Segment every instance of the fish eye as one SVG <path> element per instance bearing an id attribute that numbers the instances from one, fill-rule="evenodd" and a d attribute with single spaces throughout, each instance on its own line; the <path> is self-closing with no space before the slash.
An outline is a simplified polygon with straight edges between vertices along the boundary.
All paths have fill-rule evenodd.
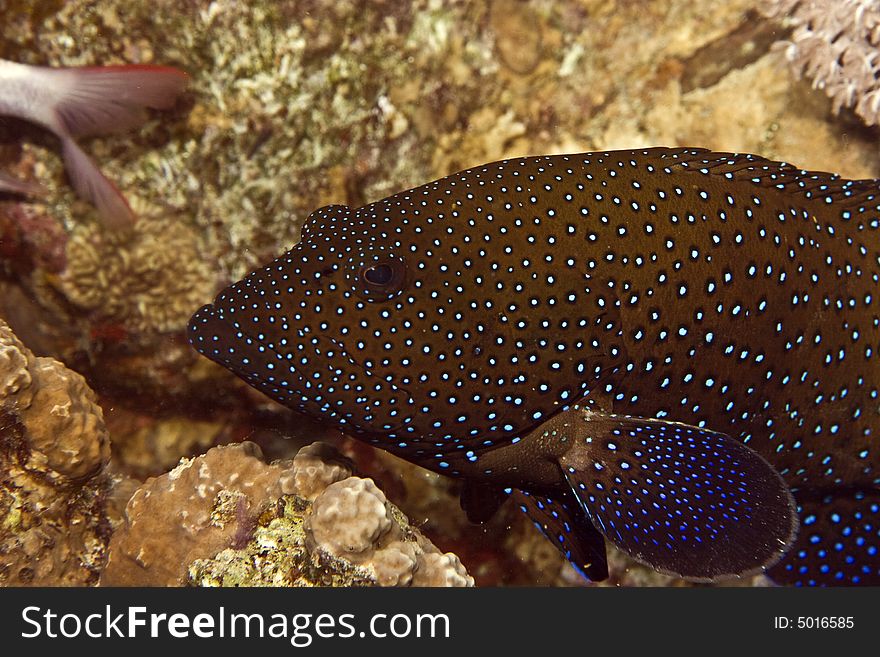
<path id="1" fill-rule="evenodd" d="M 380 259 L 361 266 L 357 276 L 357 290 L 360 295 L 370 301 L 379 301 L 391 298 L 400 293 L 405 286 L 407 277 L 407 267 L 404 258 L 388 255 Z"/>
<path id="2" fill-rule="evenodd" d="M 365 269 L 363 275 L 366 282 L 377 286 L 386 285 L 393 279 L 393 271 L 390 265 L 384 263 Z"/>

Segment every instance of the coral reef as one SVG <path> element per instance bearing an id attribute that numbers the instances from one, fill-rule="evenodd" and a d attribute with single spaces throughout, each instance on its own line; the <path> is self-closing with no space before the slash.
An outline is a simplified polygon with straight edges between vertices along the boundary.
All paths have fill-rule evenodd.
<path id="1" fill-rule="evenodd" d="M 303 515 L 309 506 L 302 498 L 290 494 L 281 498 L 262 515 L 251 540 L 240 548 L 227 548 L 208 558 L 194 560 L 187 570 L 185 584 L 191 586 L 366 586 L 372 583 L 367 572 L 343 561 L 323 558 L 316 554 L 314 560 L 303 544 Z"/>
<path id="2" fill-rule="evenodd" d="M 842 107 L 851 108 L 868 125 L 880 125 L 880 4 L 873 0 L 773 0 L 760 8 L 767 16 L 786 19 L 794 28 L 790 38 L 777 44 L 797 76 L 810 78 L 814 89 L 822 89 L 833 100 L 832 109 L 836 115 Z"/>
<path id="3" fill-rule="evenodd" d="M 189 71 L 192 89 L 178 110 L 157 115 L 138 133 L 83 144 L 143 217 L 127 243 L 100 232 L 91 206 L 77 199 L 65 178 L 56 146 L 32 126 L 0 122 L 0 169 L 47 185 L 43 200 L 0 198 L 0 312 L 27 345 L 80 371 L 101 397 L 112 436 L 115 468 L 138 477 L 158 474 L 213 445 L 259 434 L 260 446 L 275 459 L 288 457 L 293 447 L 279 436 L 324 436 L 194 353 L 179 330 L 189 312 L 210 299 L 215 289 L 292 245 L 307 214 L 324 203 L 361 204 L 474 164 L 524 154 L 682 144 L 751 152 L 857 178 L 876 177 L 880 167 L 875 135 L 844 115 L 832 121 L 827 99 L 779 65 L 790 55 L 795 66 L 820 66 L 871 85 L 864 47 L 875 39 L 871 12 L 838 13 L 869 3 L 833 2 L 827 16 L 805 19 L 817 2 L 735 0 L 706 7 L 688 0 L 564 0 L 498 0 L 475 4 L 450 0 L 293 2 L 70 0 L 40 3 L 0 0 L 0 57 L 44 65 L 169 64 Z M 459 554 L 479 584 L 582 584 L 520 512 L 506 508 L 485 526 L 470 526 L 458 506 L 459 484 L 344 440 L 344 450 L 439 548 Z M 351 475 L 351 466 L 305 452 L 298 454 L 290 496 L 273 489 L 274 501 L 254 519 L 248 506 L 239 546 L 201 557 L 174 572 L 175 581 L 216 581 L 291 582 L 290 567 L 260 570 L 267 558 L 294 554 L 283 547 L 308 506 L 326 487 Z M 65 503 L 91 518 L 85 501 L 93 499 L 98 516 L 105 475 L 99 473 L 51 496 L 46 487 L 44 531 L 48 532 Z M 613 584 L 673 583 L 610 553 Z M 757 11 L 771 6 L 795 28 L 787 46 L 773 48 L 775 22 L 757 20 Z M 831 47 L 795 40 L 795 32 L 819 39 L 818 28 L 836 22 L 848 30 Z M 826 82 L 845 107 L 852 85 Z M 327 563 L 347 563 L 369 582 L 369 568 L 326 554 Z M 81 568 L 79 582 L 93 582 L 100 567 Z M 866 113 L 876 112 L 877 94 L 866 87 Z M 410 563 L 408 547 L 382 557 Z M 19 436 L 4 413 L 2 436 Z M 75 504 L 69 500 L 78 485 L 85 491 Z M 100 564 L 99 549 L 83 564 Z"/>
<path id="4" fill-rule="evenodd" d="M 389 94 L 407 85 L 412 60 L 427 76 L 444 78 L 448 60 L 457 62 L 455 90 L 444 102 L 480 93 L 480 84 L 469 73 L 491 67 L 490 51 L 463 8 L 434 2 L 361 4 L 353 0 L 330 3 L 241 3 L 230 0 L 181 4 L 170 0 L 134 4 L 121 0 L 71 0 L 53 12 L 16 16 L 0 34 L 7 56 L 26 62 L 60 65 L 88 65 L 127 62 L 173 64 L 190 71 L 193 106 L 185 125 L 168 116 L 148 126 L 126 153 L 113 153 L 105 141 L 95 141 L 90 149 L 114 174 L 124 192 L 136 190 L 146 201 L 178 210 L 207 233 L 211 254 L 229 278 L 238 278 L 254 265 L 276 253 L 279 244 L 295 242 L 301 222 L 318 205 L 347 198 L 354 203 L 391 192 L 397 183 L 387 175 L 386 164 L 406 160 L 400 174 L 416 164 L 422 175 L 428 175 L 429 155 Z M 48 204 L 67 222 L 78 212 L 67 189 L 49 184 Z M 417 88 L 406 103 L 411 107 L 421 104 Z M 60 164 L 49 158 L 51 168 L 60 179 Z M 391 140 L 395 158 L 381 150 Z"/>
<path id="5" fill-rule="evenodd" d="M 213 448 L 197 459 L 185 460 L 168 474 L 149 480 L 132 495 L 125 512 L 125 522 L 112 537 L 107 566 L 101 577 L 101 585 L 290 585 L 393 585 L 458 586 L 474 584 L 455 555 L 441 553 L 413 527 L 370 480 L 351 476 L 352 464 L 325 444 L 312 444 L 291 460 L 266 465 L 256 444 L 247 443 Z"/>
<path id="6" fill-rule="evenodd" d="M 182 456 L 193 457 L 204 453 L 212 446 L 232 442 L 222 423 L 218 421 L 205 421 L 187 418 L 177 415 L 165 418 L 143 417 L 120 408 L 106 413 L 106 422 L 113 438 L 113 460 L 116 465 L 131 475 L 142 479 L 164 473 L 174 468 Z"/>
<path id="7" fill-rule="evenodd" d="M 312 502 L 330 485 L 343 480 L 351 476 L 353 469 L 353 462 L 340 454 L 335 448 L 324 442 L 316 442 L 299 449 L 293 459 L 295 488 L 298 495 Z"/>
<path id="8" fill-rule="evenodd" d="M 132 332 L 139 333 L 180 331 L 184 328 L 194 308 L 212 292 L 215 281 L 201 255 L 203 250 L 196 234 L 176 217 L 155 217 L 143 214 L 131 233 L 110 232 L 94 224 L 78 225 L 71 233 L 66 250 L 66 267 L 60 279 L 60 288 L 69 301 L 102 322 L 119 322 Z"/>
<path id="9" fill-rule="evenodd" d="M 51 358 L 35 357 L 15 336 L 4 321 L 0 319 L 0 584 L 31 585 L 83 585 L 96 583 L 112 528 L 108 503 L 115 480 L 105 469 L 110 457 L 109 438 L 95 396 L 82 377 Z"/>
<path id="10" fill-rule="evenodd" d="M 254 520 L 265 508 L 287 492 L 292 492 L 292 471 L 279 465 L 266 465 L 259 455 L 259 449 L 251 442 L 215 448 L 198 458 L 185 460 L 167 474 L 150 479 L 133 494 L 126 507 L 124 523 L 114 534 L 110 544 L 107 565 L 100 578 L 103 585 L 174 585 L 183 582 L 187 564 L 196 559 L 211 556 L 231 544 L 247 540 L 254 527 Z"/>
<path id="11" fill-rule="evenodd" d="M 457 556 L 451 553 L 443 554 L 409 525 L 405 517 L 390 504 L 371 479 L 350 477 L 330 485 L 315 499 L 305 527 L 307 544 L 313 543 L 322 552 L 367 568 L 379 585 L 388 586 L 410 585 L 419 586 L 473 586 L 473 580 L 466 572 Z"/>

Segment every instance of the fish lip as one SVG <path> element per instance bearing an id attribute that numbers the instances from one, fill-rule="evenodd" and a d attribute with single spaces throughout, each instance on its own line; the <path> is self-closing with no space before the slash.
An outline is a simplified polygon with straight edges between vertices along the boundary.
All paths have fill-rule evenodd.
<path id="1" fill-rule="evenodd" d="M 188 339 L 193 348 L 207 358 L 229 369 L 256 389 L 289 407 L 319 418 L 326 415 L 326 409 L 315 410 L 307 399 L 311 397 L 307 386 L 308 380 L 302 370 L 275 348 L 258 339 L 242 327 L 234 324 L 229 315 L 224 314 L 215 304 L 206 304 L 193 314 L 188 325 Z M 263 347 L 265 356 L 271 354 L 272 363 L 276 357 L 286 364 L 285 371 L 296 378 L 298 384 L 287 389 L 288 397 L 283 401 L 264 388 L 264 384 L 270 387 L 275 384 L 265 381 L 257 369 L 236 367 L 227 359 L 212 353 L 208 339 L 210 328 L 207 322 L 213 322 L 222 326 L 224 331 L 230 331 L 241 334 L 250 344 L 253 350 Z M 326 345 L 332 345 L 332 349 L 338 352 L 332 358 L 345 358 L 353 368 L 367 376 L 378 377 L 375 373 L 371 372 L 348 351 L 342 341 L 326 333 L 313 334 L 299 326 L 294 328 L 302 340 L 312 334 L 325 344 L 321 347 L 321 358 L 328 363 L 332 360 L 326 357 Z M 348 425 L 363 433 L 385 435 L 399 430 L 411 421 L 405 413 L 401 413 L 399 422 L 388 422 L 388 426 L 379 427 L 352 422 Z M 406 398 L 403 407 L 412 408 L 413 398 L 409 391 L 392 381 L 382 378 L 385 385 L 396 394 Z M 246 354 L 256 365 L 259 361 L 252 355 Z M 249 377 L 250 372 L 256 374 L 256 378 Z M 395 419 L 386 415 L 385 420 Z M 349 410 L 360 408 L 356 405 Z"/>
<path id="2" fill-rule="evenodd" d="M 230 318 L 216 308 L 216 298 L 214 303 L 205 304 L 192 315 L 187 326 L 187 338 L 190 344 L 198 353 L 230 370 L 258 390 L 262 391 L 256 384 L 237 370 L 230 367 L 228 363 L 214 357 L 210 352 L 206 345 L 199 345 L 199 339 L 202 335 L 201 320 L 206 317 L 221 324 L 230 331 L 237 332 L 249 340 L 255 345 L 261 346 L 268 352 L 276 356 L 283 362 L 288 363 L 277 350 L 255 337 L 241 326 L 237 327 Z M 290 372 L 296 376 L 300 382 L 306 381 L 301 372 L 295 368 L 291 368 Z"/>
<path id="3" fill-rule="evenodd" d="M 204 316 L 215 317 L 214 303 L 210 303 L 202 306 L 191 315 L 187 325 L 187 340 L 194 350 L 200 354 L 210 359 L 198 342 L 200 335 L 200 321 Z"/>

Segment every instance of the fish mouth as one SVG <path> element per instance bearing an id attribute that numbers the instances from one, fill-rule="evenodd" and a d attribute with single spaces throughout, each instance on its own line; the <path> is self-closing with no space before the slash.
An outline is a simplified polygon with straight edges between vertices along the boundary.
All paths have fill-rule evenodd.
<path id="1" fill-rule="evenodd" d="M 326 334 L 314 335 L 300 327 L 293 329 L 301 341 L 311 343 L 311 350 L 317 358 L 312 358 L 309 372 L 300 371 L 290 356 L 280 353 L 271 345 L 244 330 L 213 304 L 207 304 L 193 314 L 188 325 L 188 340 L 197 352 L 230 370 L 250 385 L 289 408 L 314 416 L 327 418 L 365 434 L 387 434 L 395 432 L 413 420 L 402 411 L 413 406 L 413 400 L 408 391 L 371 371 L 353 357 L 340 340 Z M 366 392 L 358 396 L 353 392 L 343 396 L 340 391 L 348 389 L 352 372 L 362 384 L 363 391 L 371 391 L 376 384 L 386 391 L 380 396 Z M 319 362 L 323 367 L 314 369 Z"/>
<path id="2" fill-rule="evenodd" d="M 278 352 L 240 327 L 213 304 L 206 304 L 193 314 L 188 324 L 187 337 L 194 349 L 204 356 L 228 369 L 252 386 L 284 404 L 296 408 L 295 393 L 305 385 L 305 379 L 302 374 L 289 365 L 286 359 Z"/>

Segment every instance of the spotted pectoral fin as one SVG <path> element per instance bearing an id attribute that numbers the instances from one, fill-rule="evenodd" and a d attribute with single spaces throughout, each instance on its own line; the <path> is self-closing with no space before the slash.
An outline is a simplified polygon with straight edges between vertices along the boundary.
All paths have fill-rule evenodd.
<path id="1" fill-rule="evenodd" d="M 579 572 L 591 581 L 600 581 L 608 578 L 608 571 L 604 539 L 580 509 L 576 500 L 566 491 L 551 497 L 526 492 L 515 489 L 508 489 L 513 500 L 535 525 L 557 548 Z"/>
<path id="2" fill-rule="evenodd" d="M 728 436 L 690 426 L 666 421 L 605 415 L 573 407 L 574 417 L 559 420 L 562 434 L 571 445 L 558 461 L 574 496 L 598 529 L 612 544 L 659 571 L 692 579 L 707 581 L 759 572 L 777 562 L 793 542 L 798 523 L 793 498 L 782 478 L 761 456 Z"/>
<path id="3" fill-rule="evenodd" d="M 460 497 L 460 503 L 470 522 L 481 524 L 489 520 L 508 497 L 502 488 L 496 485 L 487 484 L 468 479 L 463 486 Z"/>
<path id="4" fill-rule="evenodd" d="M 880 585 L 880 490 L 843 489 L 826 494 L 813 494 L 801 491 L 796 496 L 801 523 L 801 529 L 792 548 L 781 561 L 767 572 L 776 583 L 803 586 Z"/>

